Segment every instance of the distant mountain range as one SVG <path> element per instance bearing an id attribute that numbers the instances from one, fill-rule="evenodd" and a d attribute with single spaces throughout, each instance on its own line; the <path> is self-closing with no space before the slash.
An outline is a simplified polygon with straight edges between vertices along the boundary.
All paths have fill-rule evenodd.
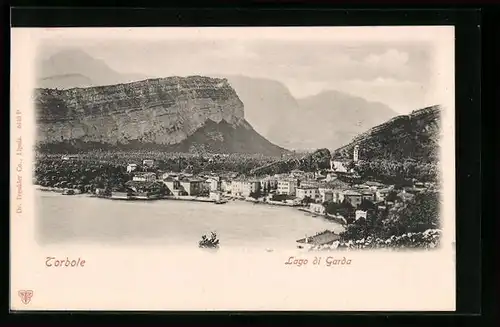
<path id="1" fill-rule="evenodd" d="M 258 132 L 271 141 L 286 148 L 300 150 L 306 149 L 311 150 L 322 148 L 334 149 L 347 143 L 358 134 L 397 115 L 392 109 L 382 103 L 370 102 L 362 98 L 336 91 L 325 91 L 313 96 L 295 99 L 284 84 L 275 80 L 229 75 L 221 75 L 220 77 L 227 78 L 244 104 L 246 118 Z"/>
<path id="2" fill-rule="evenodd" d="M 272 143 L 284 148 L 298 150 L 311 150 L 321 148 L 335 149 L 347 143 L 358 134 L 395 116 L 395 112 L 386 105 L 336 91 L 326 91 L 306 98 L 296 99 L 284 84 L 274 80 L 233 75 L 219 75 L 227 79 L 244 105 L 245 120 L 261 135 Z M 104 61 L 96 59 L 79 49 L 69 49 L 57 53 L 38 64 L 39 69 L 37 83 L 40 88 L 52 88 L 63 89 L 118 84 L 147 79 L 152 76 L 119 73 L 109 67 Z"/>
<path id="3" fill-rule="evenodd" d="M 151 77 L 146 75 L 131 73 L 119 73 L 112 69 L 102 60 L 96 59 L 91 56 L 82 50 L 69 48 L 56 53 L 48 58 L 37 63 L 38 72 L 37 73 L 37 87 L 44 88 L 65 89 L 77 87 L 87 87 L 109 85 L 132 82 L 146 79 Z"/>

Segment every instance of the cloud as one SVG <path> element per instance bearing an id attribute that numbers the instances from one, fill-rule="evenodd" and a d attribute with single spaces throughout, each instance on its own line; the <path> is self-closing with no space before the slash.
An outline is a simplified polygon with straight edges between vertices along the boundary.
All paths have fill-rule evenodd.
<path id="1" fill-rule="evenodd" d="M 397 69 L 403 67 L 408 63 L 409 57 L 408 53 L 404 52 L 394 49 L 388 49 L 385 53 L 379 54 L 371 54 L 366 57 L 363 63 L 369 67 L 375 67 L 389 69 Z"/>
<path id="2" fill-rule="evenodd" d="M 135 72 L 160 77 L 176 75 L 180 76 L 195 75 L 242 75 L 272 79 L 284 82 L 295 96 L 305 96 L 329 89 L 335 89 L 399 107 L 415 107 L 427 93 L 430 76 L 430 49 L 426 44 L 377 42 L 352 44 L 321 41 L 248 40 L 238 39 L 196 39 L 157 41 L 137 41 L 132 48 L 127 39 L 92 43 L 88 40 L 82 44 L 82 49 L 97 58 L 104 60 L 114 69 L 120 72 Z M 77 45 L 74 41 L 71 45 Z"/>

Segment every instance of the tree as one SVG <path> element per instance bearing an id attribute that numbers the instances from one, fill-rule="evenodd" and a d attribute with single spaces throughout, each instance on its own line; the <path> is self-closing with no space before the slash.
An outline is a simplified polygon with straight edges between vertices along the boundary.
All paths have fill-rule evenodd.
<path id="1" fill-rule="evenodd" d="M 388 194 L 386 198 L 386 201 L 393 202 L 400 201 L 401 199 L 397 194 L 397 192 L 393 190 L 391 190 Z"/>
<path id="2" fill-rule="evenodd" d="M 438 228 L 439 224 L 440 204 L 439 193 L 435 192 L 424 192 L 426 193 L 417 194 L 412 202 L 405 207 L 401 212 L 400 223 L 404 225 L 409 232 L 419 232 L 424 231 L 427 229 Z"/>
<path id="3" fill-rule="evenodd" d="M 311 197 L 307 196 L 305 197 L 301 200 L 301 202 L 303 205 L 307 205 L 311 203 L 314 203 L 315 202 Z"/>
<path id="4" fill-rule="evenodd" d="M 286 194 L 273 194 L 272 197 L 272 201 L 282 201 L 286 200 L 287 197 Z"/>
<path id="5" fill-rule="evenodd" d="M 357 240 L 365 238 L 373 234 L 369 224 L 367 222 L 364 218 L 359 218 L 359 219 L 355 221 L 351 224 L 347 226 L 346 230 L 342 233 L 340 235 L 342 240 L 346 241 L 351 240 Z"/>
<path id="6" fill-rule="evenodd" d="M 254 192 L 252 192 L 248 195 L 251 197 L 255 199 L 257 199 L 262 196 L 262 194 L 260 190 L 261 189 L 258 189 Z"/>
<path id="7" fill-rule="evenodd" d="M 358 207 L 359 210 L 368 211 L 372 211 L 376 210 L 377 207 L 376 206 L 373 202 L 367 199 L 363 199 L 361 203 Z"/>
<path id="8" fill-rule="evenodd" d="M 342 206 L 338 203 L 334 202 L 326 202 L 323 204 L 326 210 L 325 210 L 328 214 L 332 214 L 335 215 L 340 211 L 341 207 Z"/>

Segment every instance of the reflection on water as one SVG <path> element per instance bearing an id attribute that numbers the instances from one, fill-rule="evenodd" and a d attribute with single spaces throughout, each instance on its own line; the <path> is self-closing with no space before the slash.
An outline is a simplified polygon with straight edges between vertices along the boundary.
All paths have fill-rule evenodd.
<path id="1" fill-rule="evenodd" d="M 84 195 L 64 196 L 56 193 L 36 191 L 36 197 L 38 230 L 37 241 L 42 244 L 51 244 L 69 242 L 87 242 L 107 244 L 124 244 L 128 243 L 145 244 L 156 244 L 180 246 L 196 246 L 202 235 L 216 230 L 222 246 L 261 247 L 268 248 L 295 247 L 297 239 L 328 229 L 340 232 L 342 227 L 321 217 L 314 218 L 292 208 L 261 205 L 237 201 L 232 201 L 223 205 L 216 205 L 209 203 L 188 202 L 165 200 L 138 202 L 116 201 L 88 197 Z"/>

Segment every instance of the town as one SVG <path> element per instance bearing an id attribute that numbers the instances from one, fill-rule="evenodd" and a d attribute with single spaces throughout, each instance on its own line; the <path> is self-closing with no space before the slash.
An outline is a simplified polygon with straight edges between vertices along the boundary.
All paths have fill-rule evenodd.
<path id="1" fill-rule="evenodd" d="M 155 200 L 164 199 L 207 202 L 223 205 L 229 201 L 242 200 L 254 203 L 295 207 L 314 216 L 321 216 L 345 225 L 362 218 L 366 218 L 370 210 L 387 211 L 404 204 L 414 198 L 415 195 L 435 188 L 434 183 L 413 180 L 412 185 L 389 185 L 373 180 L 361 180 L 354 169 L 359 161 L 359 146 L 355 146 L 350 160 L 341 160 L 331 157 L 330 168 L 311 172 L 293 170 L 288 173 L 262 176 L 247 176 L 233 172 L 203 172 L 196 174 L 182 172 L 160 171 L 153 159 L 144 159 L 138 163 L 130 163 L 125 167 L 129 178 L 121 188 L 96 188 L 88 191 L 97 197 L 118 200 Z M 76 156 L 64 155 L 60 160 L 71 161 Z M 79 190 L 66 189 L 63 194 L 77 194 Z"/>

